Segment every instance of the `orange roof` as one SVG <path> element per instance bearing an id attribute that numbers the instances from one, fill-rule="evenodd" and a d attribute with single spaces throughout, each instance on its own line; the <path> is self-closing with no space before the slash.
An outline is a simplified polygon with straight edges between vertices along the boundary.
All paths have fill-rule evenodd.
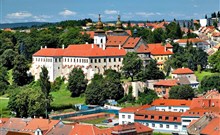
<path id="1" fill-rule="evenodd" d="M 134 124 L 136 128 L 137 133 L 153 132 L 152 131 L 154 130 L 150 128 L 146 126 L 145 126 L 142 124 L 135 122 Z"/>
<path id="2" fill-rule="evenodd" d="M 142 133 L 151 132 L 154 130 L 146 126 L 144 126 L 144 125 L 137 122 L 136 122 L 134 123 L 133 123 L 125 125 L 126 124 L 122 125 L 118 125 L 112 128 L 112 132 L 121 132 L 130 130 L 134 129 L 132 130 L 136 130 L 137 133 Z"/>
<path id="3" fill-rule="evenodd" d="M 200 134 L 213 135 L 220 135 L 220 123 L 219 125 L 220 121 L 220 117 L 216 117 L 212 119 L 208 124 L 208 125 L 205 126 L 200 133 Z"/>
<path id="4" fill-rule="evenodd" d="M 125 107 L 127 108 L 122 108 L 120 111 L 120 113 L 133 113 L 137 111 L 139 107 Z"/>
<path id="5" fill-rule="evenodd" d="M 172 122 L 179 122 L 180 124 L 181 120 L 181 116 L 183 114 L 180 112 L 173 112 L 163 111 L 147 110 L 141 110 L 135 113 L 135 120 L 150 120 L 157 121 Z M 173 118 L 176 117 L 176 119 Z M 152 116 L 154 117 L 151 117 Z"/>
<path id="6" fill-rule="evenodd" d="M 202 108 L 207 107 L 216 107 L 220 108 L 220 99 L 215 99 L 201 98 L 194 98 L 192 101 L 192 103 L 190 107 L 191 108 L 195 108 L 199 107 L 201 108 L 204 107 Z"/>
<path id="7" fill-rule="evenodd" d="M 208 112 L 208 113 L 212 113 L 215 112 L 219 113 L 220 109 L 220 108 L 216 107 L 209 107 L 201 108 L 203 107 L 198 107 L 196 108 L 195 108 L 188 110 L 185 112 L 184 112 L 182 116 L 189 116 L 200 117 L 204 115 L 204 114 Z"/>
<path id="8" fill-rule="evenodd" d="M 214 37 L 220 37 L 220 32 L 215 32 L 211 35 Z"/>
<path id="9" fill-rule="evenodd" d="M 165 46 L 161 46 L 163 45 L 160 43 L 156 43 L 158 44 L 147 44 L 148 47 L 148 51 L 151 52 L 152 55 L 171 55 L 174 54 L 170 51 L 165 49 Z"/>
<path id="10" fill-rule="evenodd" d="M 33 56 L 71 56 L 88 57 L 93 57 L 110 56 L 122 56 L 126 55 L 126 51 L 122 48 L 121 49 L 115 48 L 107 48 L 104 50 L 96 45 L 88 44 L 81 44 L 77 45 L 69 45 L 67 48 L 63 49 L 45 48 L 42 49 L 35 53 Z M 93 49 L 92 47 L 93 45 Z"/>
<path id="11" fill-rule="evenodd" d="M 132 33 L 131 30 L 125 30 L 131 37 Z"/>
<path id="12" fill-rule="evenodd" d="M 175 70 L 171 73 L 174 74 L 193 74 L 194 73 L 191 69 L 187 68 L 179 68 Z"/>
<path id="13" fill-rule="evenodd" d="M 106 46 L 119 46 L 120 43 L 122 45 L 128 40 L 129 36 L 109 36 L 108 35 L 107 40 Z"/>
<path id="14" fill-rule="evenodd" d="M 154 106 L 190 106 L 191 104 L 191 100 L 187 100 L 173 99 L 157 99 L 153 101 L 151 105 Z"/>
<path id="15" fill-rule="evenodd" d="M 177 86 L 178 84 L 177 83 L 178 81 L 174 79 L 175 80 L 160 80 L 153 85 L 155 86 Z"/>
<path id="16" fill-rule="evenodd" d="M 25 130 L 29 130 L 30 133 L 31 132 L 33 132 L 34 129 L 35 130 L 39 128 L 42 130 L 46 131 L 50 130 L 53 126 L 57 125 L 60 121 L 58 120 L 53 120 L 45 119 L 35 118 L 37 119 L 32 119 L 28 124 L 25 128 L 24 126 L 24 130 L 26 132 Z M 30 130 L 31 130 L 33 130 L 31 131 Z"/>
<path id="17" fill-rule="evenodd" d="M 164 46 L 167 48 L 173 48 L 173 46 L 169 43 L 168 43 Z"/>
<path id="18" fill-rule="evenodd" d="M 204 40 L 197 38 L 192 38 L 188 39 L 181 39 L 177 40 L 177 43 L 187 43 L 187 41 L 190 42 L 195 43 L 202 42 L 206 42 Z"/>
<path id="19" fill-rule="evenodd" d="M 144 44 L 141 44 L 137 50 L 137 53 L 149 53 L 148 49 L 147 48 Z"/>
<path id="20" fill-rule="evenodd" d="M 94 36 L 95 32 L 93 31 L 82 31 L 81 34 L 84 35 L 85 33 L 91 36 L 89 37 L 92 39 L 94 39 Z"/>
<path id="21" fill-rule="evenodd" d="M 1 126 L 11 118 L 1 118 L 0 121 L 0 127 L 3 127 Z"/>
<path id="22" fill-rule="evenodd" d="M 123 46 L 123 48 L 134 48 L 140 40 L 142 38 L 136 37 L 137 38 L 130 37 Z"/>

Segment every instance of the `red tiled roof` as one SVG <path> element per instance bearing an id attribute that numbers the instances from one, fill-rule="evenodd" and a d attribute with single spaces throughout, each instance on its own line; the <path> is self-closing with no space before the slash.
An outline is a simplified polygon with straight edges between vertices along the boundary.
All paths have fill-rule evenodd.
<path id="1" fill-rule="evenodd" d="M 122 56 L 126 55 L 126 51 L 122 48 L 121 49 L 115 48 L 107 48 L 104 50 L 96 45 L 88 44 L 82 44 L 78 45 L 69 45 L 67 48 L 63 49 L 45 48 L 42 49 L 35 53 L 33 56 L 71 56 L 88 57 L 92 57 L 109 56 Z M 93 49 L 92 47 L 93 45 Z"/>
<path id="2" fill-rule="evenodd" d="M 143 43 L 142 46 L 141 44 L 137 50 L 137 53 L 149 53 L 149 51 L 145 45 Z"/>
<path id="3" fill-rule="evenodd" d="M 142 38 L 137 37 L 137 38 L 130 37 L 123 46 L 123 48 L 134 48 L 140 40 Z"/>
<path id="4" fill-rule="evenodd" d="M 173 112 L 163 111 L 147 110 L 141 110 L 135 113 L 135 120 L 150 120 L 157 121 L 172 122 L 181 122 L 181 117 L 182 113 L 180 112 Z M 176 117 L 176 120 L 174 120 L 174 117 Z M 154 116 L 153 118 L 150 116 Z M 162 117 L 162 118 L 159 117 L 163 116 Z M 167 116 L 167 120 L 166 118 Z"/>
<path id="5" fill-rule="evenodd" d="M 214 112 L 218 112 L 219 114 L 220 108 L 216 107 L 206 107 L 204 108 L 198 107 L 196 108 L 195 108 L 188 110 L 185 112 L 184 112 L 182 116 L 189 116 L 200 117 L 204 115 L 204 114 L 208 112 L 208 113 L 211 112 L 209 113 L 213 112 L 212 113 Z"/>
<path id="6" fill-rule="evenodd" d="M 187 68 L 179 68 L 175 70 L 171 73 L 174 74 L 193 74 L 194 73 L 191 69 Z"/>
<path id="7" fill-rule="evenodd" d="M 194 98 L 192 101 L 192 103 L 190 107 L 190 108 L 194 108 L 201 107 L 199 108 L 210 107 L 219 107 L 220 109 L 220 99 L 212 99 L 198 98 Z"/>
<path id="8" fill-rule="evenodd" d="M 168 43 L 164 46 L 167 48 L 173 48 L 173 46 L 169 43 Z"/>
<path id="9" fill-rule="evenodd" d="M 108 35 L 107 40 L 106 46 L 119 46 L 120 43 L 122 45 L 128 40 L 129 36 L 109 36 Z"/>
<path id="10" fill-rule="evenodd" d="M 3 124 L 9 120 L 11 118 L 1 118 L 0 121 L 0 128 L 1 128 Z"/>
<path id="11" fill-rule="evenodd" d="M 189 39 L 181 39 L 177 40 L 177 43 L 187 43 L 187 41 L 190 42 L 194 43 L 205 42 L 204 40 L 197 38 L 191 38 Z"/>
<path id="12" fill-rule="evenodd" d="M 131 37 L 132 33 L 131 30 L 125 30 Z"/>
<path id="13" fill-rule="evenodd" d="M 173 99 L 157 99 L 153 101 L 151 105 L 154 106 L 190 106 L 192 101 L 191 100 L 187 100 Z"/>
<path id="14" fill-rule="evenodd" d="M 134 123 L 133 123 L 125 125 L 118 125 L 112 128 L 112 132 L 119 132 L 131 130 L 134 129 L 132 130 L 136 130 L 137 133 L 144 133 L 151 132 L 154 130 L 150 128 L 146 126 L 145 126 L 142 124 L 136 122 Z"/>
<path id="15" fill-rule="evenodd" d="M 156 43 L 158 44 L 147 44 L 148 47 L 148 51 L 151 52 L 152 55 L 171 55 L 174 54 L 170 51 L 165 49 L 165 46 L 161 46 L 163 45 L 160 43 Z"/>
<path id="16" fill-rule="evenodd" d="M 134 124 L 136 128 L 137 133 L 140 133 L 151 132 L 154 130 L 150 128 L 141 124 L 136 122 L 135 124 L 134 122 Z"/>
<path id="17" fill-rule="evenodd" d="M 155 86 L 177 86 L 178 84 L 177 83 L 178 81 L 174 79 L 175 80 L 160 80 L 153 85 Z"/>
<path id="18" fill-rule="evenodd" d="M 120 113 L 133 113 L 137 111 L 139 107 L 125 107 L 127 108 L 122 108 L 120 111 Z"/>
<path id="19" fill-rule="evenodd" d="M 209 135 L 220 135 L 220 123 L 219 125 L 220 121 L 220 117 L 216 117 L 214 118 L 208 123 L 209 124 L 205 126 L 200 133 L 200 134 Z"/>

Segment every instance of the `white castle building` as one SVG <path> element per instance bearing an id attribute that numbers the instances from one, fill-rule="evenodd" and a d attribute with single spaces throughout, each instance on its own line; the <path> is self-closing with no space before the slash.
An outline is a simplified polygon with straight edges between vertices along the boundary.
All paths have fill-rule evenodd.
<path id="1" fill-rule="evenodd" d="M 123 58 L 126 54 L 126 52 L 137 52 L 140 57 L 144 62 L 145 66 L 150 58 L 150 53 L 147 48 L 147 45 L 141 37 L 132 37 L 126 32 L 122 28 L 122 24 L 120 20 L 120 15 L 116 24 L 116 29 L 111 35 L 107 35 L 103 29 L 103 24 L 101 21 L 100 15 L 97 23 L 96 30 L 94 36 L 94 44 L 84 44 L 70 45 L 66 48 L 62 47 L 63 48 L 42 48 L 33 55 L 33 60 L 32 65 L 30 70 L 32 74 L 35 78 L 35 80 L 39 80 L 39 75 L 41 71 L 41 67 L 45 66 L 48 70 L 51 83 L 59 76 L 65 77 L 67 80 L 69 74 L 74 67 L 82 68 L 87 79 L 92 79 L 95 73 L 103 73 L 107 69 L 114 69 L 120 71 L 122 64 Z"/>

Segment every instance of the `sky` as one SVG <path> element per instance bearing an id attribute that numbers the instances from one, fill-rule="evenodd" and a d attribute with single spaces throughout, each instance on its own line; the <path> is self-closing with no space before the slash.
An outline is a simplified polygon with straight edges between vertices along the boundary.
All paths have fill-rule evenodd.
<path id="1" fill-rule="evenodd" d="M 152 21 L 165 19 L 166 20 L 173 20 L 174 18 L 178 20 L 197 19 L 205 18 L 204 17 L 206 13 L 209 17 L 213 12 L 220 11 L 220 0 L 0 0 L 0 23 L 31 22 L 57 22 L 65 20 L 75 20 L 87 18 L 91 18 L 93 21 L 97 21 L 98 15 L 100 13 L 103 21 L 117 21 L 117 15 L 120 14 L 123 21 L 134 20 Z"/>

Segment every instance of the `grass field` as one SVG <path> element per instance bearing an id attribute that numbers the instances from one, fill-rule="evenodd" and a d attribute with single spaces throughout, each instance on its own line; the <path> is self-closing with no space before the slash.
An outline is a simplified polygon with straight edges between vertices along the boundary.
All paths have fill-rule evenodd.
<path id="1" fill-rule="evenodd" d="M 51 103 L 52 107 L 56 107 L 65 106 L 77 104 L 86 102 L 85 101 L 85 98 L 84 97 L 80 97 L 72 98 L 71 95 L 70 90 L 69 92 L 66 88 L 66 84 L 63 84 L 60 89 L 60 90 L 53 92 L 51 92 L 53 98 L 53 102 Z"/>
<path id="2" fill-rule="evenodd" d="M 99 124 L 103 122 L 103 121 L 107 119 L 105 118 L 97 118 L 99 119 L 89 120 L 83 121 L 83 123 L 94 124 Z"/>
<path id="3" fill-rule="evenodd" d="M 0 97 L 0 115 L 2 115 L 2 117 L 9 117 L 10 116 L 10 112 L 7 107 L 8 105 L 8 103 L 9 99 L 3 98 Z"/>
<path id="4" fill-rule="evenodd" d="M 202 80 L 204 76 L 216 74 L 218 73 L 214 73 L 203 71 L 200 73 L 197 71 L 196 70 L 195 74 L 200 82 Z"/>

